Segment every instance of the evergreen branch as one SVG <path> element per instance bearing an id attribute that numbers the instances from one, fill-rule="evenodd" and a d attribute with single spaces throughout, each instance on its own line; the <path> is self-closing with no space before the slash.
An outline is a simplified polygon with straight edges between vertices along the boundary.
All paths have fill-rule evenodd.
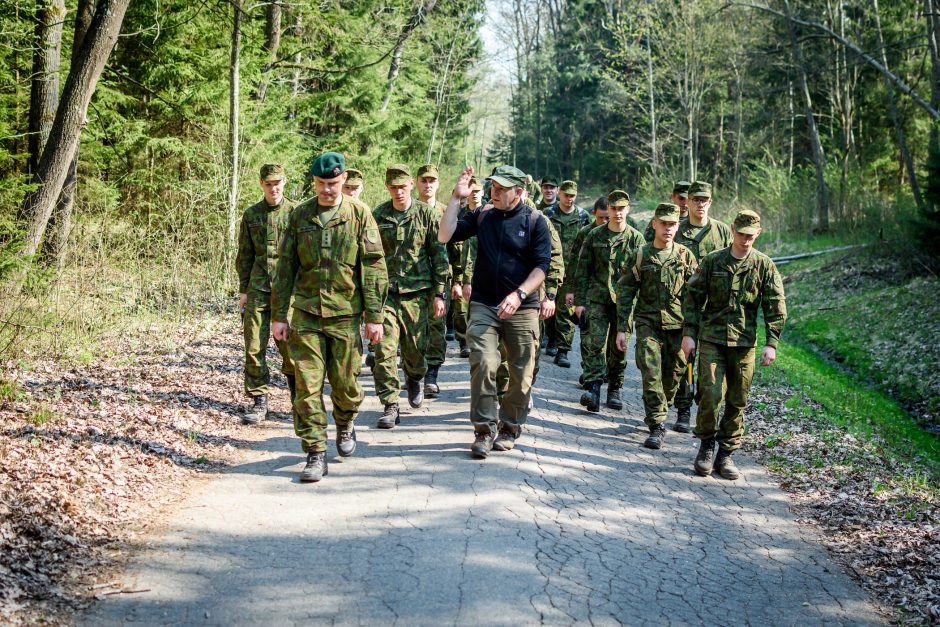
<path id="1" fill-rule="evenodd" d="M 149 87 L 132 78 L 116 69 L 110 67 L 106 70 L 117 77 L 133 84 L 139 87 L 158 100 L 168 105 L 179 114 L 188 122 L 205 134 L 207 137 L 212 134 L 197 122 L 188 117 L 181 106 L 177 103 L 171 102 Z"/>

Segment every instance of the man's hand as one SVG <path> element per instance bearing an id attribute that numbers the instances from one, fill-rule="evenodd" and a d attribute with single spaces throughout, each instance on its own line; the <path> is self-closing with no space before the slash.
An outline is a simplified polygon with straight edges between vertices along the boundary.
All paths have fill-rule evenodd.
<path id="1" fill-rule="evenodd" d="M 499 318 L 504 320 L 509 318 L 518 310 L 522 303 L 517 293 L 514 291 L 505 297 L 498 307 L 497 312 Z"/>
<path id="2" fill-rule="evenodd" d="M 470 187 L 470 179 L 473 175 L 474 170 L 472 166 L 468 166 L 459 176 L 457 182 L 453 191 L 453 195 L 460 198 L 465 198 L 469 196 L 471 192 Z"/>
<path id="3" fill-rule="evenodd" d="M 580 305 L 575 308 L 575 313 L 576 317 L 581 318 L 586 312 L 586 307 L 582 305 Z"/>
<path id="4" fill-rule="evenodd" d="M 287 340 L 289 332 L 289 328 L 287 323 L 285 322 L 274 321 L 272 324 L 272 332 L 275 339 L 279 341 L 283 341 Z"/>
<path id="5" fill-rule="evenodd" d="M 382 323 L 365 323 L 365 337 L 372 345 L 376 345 L 384 339 L 384 328 Z"/>
<path id="6" fill-rule="evenodd" d="M 765 346 L 762 351 L 761 356 L 760 362 L 761 366 L 768 366 L 775 362 L 776 356 L 776 348 L 769 346 Z"/>
<path id="7" fill-rule="evenodd" d="M 570 307 L 574 305 L 574 294 L 572 293 L 566 293 L 564 299 L 565 305 Z"/>
<path id="8" fill-rule="evenodd" d="M 452 300 L 461 300 L 462 296 L 462 289 L 460 283 L 453 283 L 451 290 L 451 296 Z"/>
<path id="9" fill-rule="evenodd" d="M 616 336 L 616 345 L 618 349 L 622 352 L 626 352 L 628 347 L 628 343 L 629 337 L 627 333 L 623 332 L 618 332 Z"/>
<path id="10" fill-rule="evenodd" d="M 444 299 L 440 298 L 439 296 L 435 296 L 433 302 L 435 318 L 440 318 L 446 314 L 446 305 Z"/>
<path id="11" fill-rule="evenodd" d="M 469 304 L 472 293 L 472 284 L 468 283 L 463 285 L 462 290 L 463 299 Z"/>
<path id="12" fill-rule="evenodd" d="M 692 354 L 696 351 L 696 342 L 692 337 L 688 336 L 683 336 L 681 345 L 681 349 L 686 358 L 687 362 L 691 359 Z"/>
<path id="13" fill-rule="evenodd" d="M 540 319 L 545 320 L 555 315 L 556 309 L 556 305 L 555 301 L 545 298 L 540 305 Z"/>
<path id="14" fill-rule="evenodd" d="M 240 293 L 239 296 L 239 311 L 243 311 L 246 306 L 248 297 L 247 293 Z"/>

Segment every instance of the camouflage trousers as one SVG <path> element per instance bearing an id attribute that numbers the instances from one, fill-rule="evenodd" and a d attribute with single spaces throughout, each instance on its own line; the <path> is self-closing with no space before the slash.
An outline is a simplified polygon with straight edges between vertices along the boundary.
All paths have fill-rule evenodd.
<path id="1" fill-rule="evenodd" d="M 267 395 L 270 377 L 266 356 L 270 336 L 271 314 L 270 294 L 250 290 L 242 319 L 245 351 L 244 390 L 251 397 Z M 286 342 L 274 341 L 282 358 L 281 371 L 286 375 L 293 375 L 294 368 Z"/>
<path id="2" fill-rule="evenodd" d="M 460 299 L 452 300 L 450 310 L 452 313 L 452 324 L 455 331 L 455 336 L 461 346 L 466 343 L 466 336 L 468 309 L 466 301 L 462 298 Z"/>
<path id="3" fill-rule="evenodd" d="M 383 404 L 397 403 L 400 395 L 401 385 L 398 374 L 397 358 L 399 346 L 401 350 L 402 368 L 406 376 L 415 379 L 423 379 L 427 371 L 428 363 L 425 355 L 428 347 L 428 300 L 430 296 L 429 290 L 404 294 L 389 292 L 383 311 L 384 338 L 378 345 L 374 346 L 375 360 L 372 370 L 376 394 Z"/>
<path id="4" fill-rule="evenodd" d="M 502 427 L 518 436 L 527 417 L 529 396 L 531 391 L 535 358 L 538 349 L 538 309 L 521 309 L 504 321 L 499 318 L 494 308 L 475 302 L 470 304 L 470 314 L 467 333 L 468 345 L 471 349 L 470 360 L 471 393 L 470 418 L 476 432 L 486 432 L 494 434 Z M 497 373 L 503 360 L 500 343 L 505 351 L 505 360 L 508 366 L 508 385 L 497 406 L 498 394 Z"/>
<path id="5" fill-rule="evenodd" d="M 601 303 L 592 301 L 586 305 L 589 324 L 588 334 L 582 337 L 582 343 L 588 344 L 588 354 L 583 366 L 585 383 L 607 381 L 611 389 L 618 389 L 622 388 L 627 359 L 626 353 L 619 350 L 616 345 L 617 323 L 616 305 L 612 303 Z"/>
<path id="6" fill-rule="evenodd" d="M 304 452 L 325 452 L 327 447 L 327 417 L 322 396 L 325 376 L 329 379 L 334 420 L 338 426 L 354 422 L 364 395 L 358 382 L 361 366 L 362 342 L 359 330 L 360 316 L 346 316 L 323 318 L 305 311 L 294 309 L 288 345 L 295 362 L 296 392 L 293 410 L 295 432 L 301 440 Z"/>
<path id="7" fill-rule="evenodd" d="M 651 428 L 665 423 L 668 407 L 672 402 L 685 367 L 686 361 L 681 349 L 682 329 L 668 330 L 657 329 L 645 324 L 637 324 L 636 329 L 636 345 L 635 352 L 636 364 L 641 374 L 646 425 Z"/>
<path id="8" fill-rule="evenodd" d="M 680 380 L 674 401 L 674 406 L 678 409 L 691 409 L 694 400 L 691 387 L 688 382 L 687 377 L 683 376 Z"/>
<path id="9" fill-rule="evenodd" d="M 575 326 L 573 317 L 575 309 L 574 305 L 570 306 L 564 304 L 564 293 L 567 288 L 563 285 L 559 286 L 556 301 L 556 306 L 555 315 L 545 321 L 546 330 L 549 335 L 549 343 L 560 350 L 570 351 L 573 343 Z"/>
<path id="10" fill-rule="evenodd" d="M 740 448 L 744 430 L 744 412 L 755 369 L 755 347 L 730 347 L 703 341 L 698 345 L 698 388 L 699 392 L 698 409 L 694 434 L 701 439 L 716 438 L 722 450 L 733 451 Z M 717 414 L 724 404 L 720 421 Z"/>
<path id="11" fill-rule="evenodd" d="M 444 363 L 446 355 L 446 315 L 439 318 L 435 318 L 434 313 L 434 297 L 429 295 L 428 312 L 428 331 L 427 354 L 426 358 L 428 367 L 438 367 Z M 445 292 L 445 313 L 449 307 L 450 301 L 450 295 Z"/>

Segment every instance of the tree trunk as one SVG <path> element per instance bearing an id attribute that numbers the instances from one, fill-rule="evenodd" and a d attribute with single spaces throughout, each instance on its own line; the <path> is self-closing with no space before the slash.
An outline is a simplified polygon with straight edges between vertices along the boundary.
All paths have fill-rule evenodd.
<path id="1" fill-rule="evenodd" d="M 267 5 L 264 50 L 268 52 L 268 65 L 273 64 L 277 59 L 281 36 L 281 27 L 282 9 L 280 4 L 280 0 L 273 0 Z M 264 72 L 259 83 L 257 97 L 258 101 L 265 102 L 268 81 Z M 267 67 L 264 71 L 270 71 Z"/>
<path id="2" fill-rule="evenodd" d="M 28 256 L 35 254 L 42 239 L 50 216 L 62 189 L 71 161 L 75 154 L 82 125 L 84 121 L 88 106 L 101 73 L 117 41 L 121 25 L 130 0 L 100 0 L 78 56 L 79 62 L 71 68 L 48 140 L 42 154 L 34 181 L 42 185 L 24 199 L 22 215 L 26 216 L 27 233 L 21 255 Z"/>
<path id="3" fill-rule="evenodd" d="M 66 11 L 64 0 L 41 0 L 37 5 L 35 19 L 35 44 L 32 73 L 28 128 L 28 171 L 31 176 L 36 174 L 41 152 L 47 141 L 57 109 L 59 93 L 59 71 L 63 23 Z"/>
<path id="4" fill-rule="evenodd" d="M 76 146 L 61 192 L 47 226 L 47 233 L 42 242 L 40 256 L 43 263 L 48 266 L 61 267 L 64 263 L 67 246 L 72 227 L 72 219 L 77 181 L 77 169 L 80 141 Z M 78 61 L 78 55 L 87 32 L 94 13 L 94 0 L 79 0 L 75 21 L 71 62 L 73 67 Z"/>
<path id="5" fill-rule="evenodd" d="M 924 9 L 927 32 L 928 45 L 931 61 L 931 104 L 934 109 L 940 110 L 940 0 L 924 0 Z M 929 140 L 929 155 L 940 155 L 940 124 L 936 122 L 931 124 Z M 928 179 L 928 192 L 927 197 L 931 210 L 937 210 L 940 206 L 931 199 L 935 195 L 930 193 L 931 184 Z"/>
<path id="6" fill-rule="evenodd" d="M 387 81 L 386 92 L 381 109 L 382 113 L 387 111 L 391 99 L 394 83 L 399 73 L 405 42 L 415 29 L 421 26 L 427 20 L 427 14 L 436 6 L 437 0 L 421 0 L 414 12 L 402 28 L 393 51 Z"/>
<path id="7" fill-rule="evenodd" d="M 301 53 L 299 51 L 294 54 L 293 60 L 295 65 L 291 79 L 291 97 L 292 103 L 288 115 L 288 119 L 293 119 L 297 116 L 294 102 L 300 94 L 300 70 L 299 66 L 302 59 Z M 296 15 L 291 31 L 292 35 L 299 38 L 303 32 L 301 19 L 300 15 Z"/>
<path id="8" fill-rule="evenodd" d="M 829 230 L 829 191 L 825 179 L 825 171 L 826 161 L 814 116 L 812 103 L 804 61 L 791 14 L 789 0 L 783 0 L 786 15 L 791 47 L 794 61 L 800 80 L 800 89 L 804 106 L 804 110 L 811 142 L 813 158 L 816 172 L 817 194 L 817 205 L 819 230 L 824 232 Z"/>
<path id="9" fill-rule="evenodd" d="M 647 38 L 646 36 L 649 99 L 650 119 L 650 148 L 651 170 L 654 187 L 658 186 L 658 165 L 657 142 L 657 126 L 655 100 L 654 81 L 650 18 L 649 11 L 646 14 Z"/>
<path id="10" fill-rule="evenodd" d="M 240 41 L 242 17 L 242 9 L 238 1 L 234 1 L 232 5 L 233 9 L 233 15 L 230 66 L 230 108 L 229 131 L 229 153 L 230 183 L 228 203 L 228 245 L 226 253 L 226 260 L 231 262 L 231 257 L 236 245 L 236 225 L 238 217 L 237 211 L 239 166 L 239 89 L 240 75 L 239 67 L 240 55 Z"/>

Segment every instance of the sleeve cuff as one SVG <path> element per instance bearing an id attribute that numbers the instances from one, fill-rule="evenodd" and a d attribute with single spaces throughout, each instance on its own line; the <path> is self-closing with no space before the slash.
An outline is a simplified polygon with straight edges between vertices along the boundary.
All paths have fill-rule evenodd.
<path id="1" fill-rule="evenodd" d="M 777 348 L 778 340 L 777 338 L 773 338 L 768 336 L 766 340 L 766 346 L 776 349 Z"/>
<path id="2" fill-rule="evenodd" d="M 683 336 L 687 336 L 692 338 L 692 339 L 697 341 L 697 328 L 693 327 L 685 326 L 683 328 Z"/>
<path id="3" fill-rule="evenodd" d="M 365 312 L 364 317 L 364 322 L 368 324 L 379 324 L 383 323 L 383 314 L 380 310 L 379 312 Z"/>

